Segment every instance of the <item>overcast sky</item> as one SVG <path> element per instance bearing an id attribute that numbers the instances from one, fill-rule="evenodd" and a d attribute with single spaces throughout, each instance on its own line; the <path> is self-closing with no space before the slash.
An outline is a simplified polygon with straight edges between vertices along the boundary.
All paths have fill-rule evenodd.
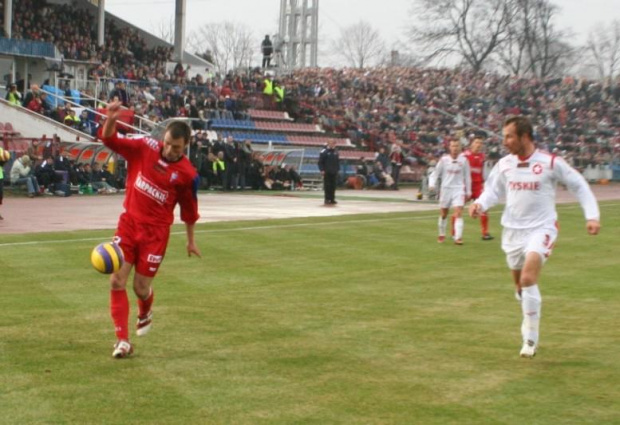
<path id="1" fill-rule="evenodd" d="M 320 40 L 325 41 L 337 37 L 340 28 L 365 20 L 380 32 L 389 47 L 399 40 L 404 40 L 403 33 L 411 19 L 410 10 L 413 0 L 319 0 L 319 20 Z M 205 24 L 229 20 L 248 24 L 259 41 L 267 34 L 276 34 L 280 0 L 186 0 L 187 8 L 187 33 Z M 577 35 L 575 42 L 582 42 L 592 27 L 601 23 L 608 23 L 615 19 L 620 19 L 620 0 L 555 0 L 554 3 L 562 8 L 558 22 L 561 26 L 569 28 Z M 146 30 L 152 32 L 162 21 L 167 22 L 175 13 L 175 0 L 106 0 L 106 11 Z M 320 47 L 323 51 L 327 47 L 324 42 Z"/>

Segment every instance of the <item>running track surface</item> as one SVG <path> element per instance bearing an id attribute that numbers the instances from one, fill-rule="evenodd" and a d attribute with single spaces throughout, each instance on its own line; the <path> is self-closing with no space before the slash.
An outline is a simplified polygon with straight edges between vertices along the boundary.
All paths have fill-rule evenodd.
<path id="1" fill-rule="evenodd" d="M 271 194 L 267 192 L 223 193 L 208 192 L 199 194 L 200 223 L 225 221 L 281 219 L 305 217 L 324 217 L 373 213 L 435 211 L 439 208 L 436 204 L 414 201 L 418 189 L 406 189 L 398 191 L 367 191 L 339 190 L 336 195 L 339 202 L 337 206 L 323 206 L 322 192 L 292 192 L 285 194 Z M 78 230 L 115 229 L 119 215 L 123 211 L 122 204 L 125 195 L 77 195 L 66 198 L 54 197 L 39 197 L 31 199 L 24 197 L 5 197 L 0 213 L 5 219 L 0 221 L 0 241 L 3 234 L 19 234 Z M 591 186 L 599 201 L 620 199 L 620 184 Z M 563 203 L 577 201 L 567 190 L 558 189 L 557 194 L 558 202 Z M 180 221 L 177 207 L 175 223 Z"/>

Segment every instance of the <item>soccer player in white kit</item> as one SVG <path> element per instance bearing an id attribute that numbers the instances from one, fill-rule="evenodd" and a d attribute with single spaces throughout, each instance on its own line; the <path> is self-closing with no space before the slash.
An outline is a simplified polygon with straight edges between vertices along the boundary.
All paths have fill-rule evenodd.
<path id="1" fill-rule="evenodd" d="M 563 159 L 537 149 L 534 144 L 532 125 L 526 117 L 516 116 L 506 120 L 503 127 L 504 145 L 510 153 L 497 163 L 487 179 L 483 193 L 469 208 L 469 214 L 474 218 L 498 203 L 502 196 L 506 196 L 506 205 L 500 221 L 503 227 L 502 246 L 516 286 L 516 298 L 521 301 L 523 320 L 521 328 L 523 345 L 519 356 L 532 359 L 537 352 L 542 301 L 538 285 L 539 276 L 543 265 L 550 255 L 558 233 L 555 199 L 556 186 L 558 182 L 566 185 L 577 198 L 584 212 L 587 232 L 591 235 L 599 234 L 600 227 L 600 215 L 597 201 L 583 176 L 567 164 Z"/>
<path id="2" fill-rule="evenodd" d="M 467 199 L 471 198 L 471 176 L 469 163 L 465 156 L 460 155 L 461 147 L 459 140 L 452 140 L 449 146 L 449 154 L 442 156 L 433 172 L 429 178 L 429 189 L 432 193 L 436 188 L 437 179 L 441 178 L 440 205 L 440 215 L 438 223 L 439 234 L 438 239 L 439 244 L 444 242 L 447 223 L 447 216 L 450 207 L 454 209 L 455 225 L 455 244 L 459 245 L 463 244 L 462 238 L 464 225 L 462 214 L 463 207 Z"/>

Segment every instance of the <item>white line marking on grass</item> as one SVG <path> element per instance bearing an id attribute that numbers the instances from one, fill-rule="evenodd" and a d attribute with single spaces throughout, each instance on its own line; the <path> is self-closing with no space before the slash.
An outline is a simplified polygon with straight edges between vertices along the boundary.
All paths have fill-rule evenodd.
<path id="1" fill-rule="evenodd" d="M 194 234 L 208 234 L 259 230 L 268 230 L 301 227 L 340 225 L 352 223 L 369 223 L 385 221 L 412 220 L 416 220 L 437 219 L 437 214 L 430 216 L 399 217 L 391 218 L 369 219 L 311 223 L 303 223 L 261 226 L 245 227 L 224 229 L 196 230 Z M 33 245 L 56 244 L 75 242 L 100 241 L 103 238 L 99 237 L 97 238 L 65 239 L 66 240 L 51 240 L 47 241 L 43 240 L 23 242 L 6 243 L 0 244 L 0 248 Z M 571 205 L 559 204 L 556 209 L 564 210 L 582 208 L 578 205 Z M 620 204 L 616 203 L 598 205 L 602 208 L 619 206 Z M 171 235 L 185 235 L 185 231 L 171 232 Z"/>

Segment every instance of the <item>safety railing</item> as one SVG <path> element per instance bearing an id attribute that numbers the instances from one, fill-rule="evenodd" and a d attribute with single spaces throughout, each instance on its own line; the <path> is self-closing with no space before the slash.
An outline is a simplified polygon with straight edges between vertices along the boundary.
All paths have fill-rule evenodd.
<path id="1" fill-rule="evenodd" d="M 79 111 L 86 110 L 90 113 L 105 119 L 107 116 L 93 108 L 86 107 L 80 104 L 75 102 L 64 96 L 59 95 L 58 93 L 54 93 L 47 91 L 43 89 L 39 89 L 41 93 L 45 93 L 53 99 L 52 101 L 54 106 L 58 106 L 58 99 L 62 99 L 63 102 L 68 104 L 79 110 Z M 151 130 L 146 130 L 140 127 L 143 126 L 135 126 L 131 124 L 123 122 L 122 125 L 124 128 L 132 130 L 137 133 L 142 134 L 148 134 Z M 134 117 L 139 120 L 143 121 L 147 121 L 152 126 L 156 128 L 157 124 L 141 116 L 135 115 Z"/>

